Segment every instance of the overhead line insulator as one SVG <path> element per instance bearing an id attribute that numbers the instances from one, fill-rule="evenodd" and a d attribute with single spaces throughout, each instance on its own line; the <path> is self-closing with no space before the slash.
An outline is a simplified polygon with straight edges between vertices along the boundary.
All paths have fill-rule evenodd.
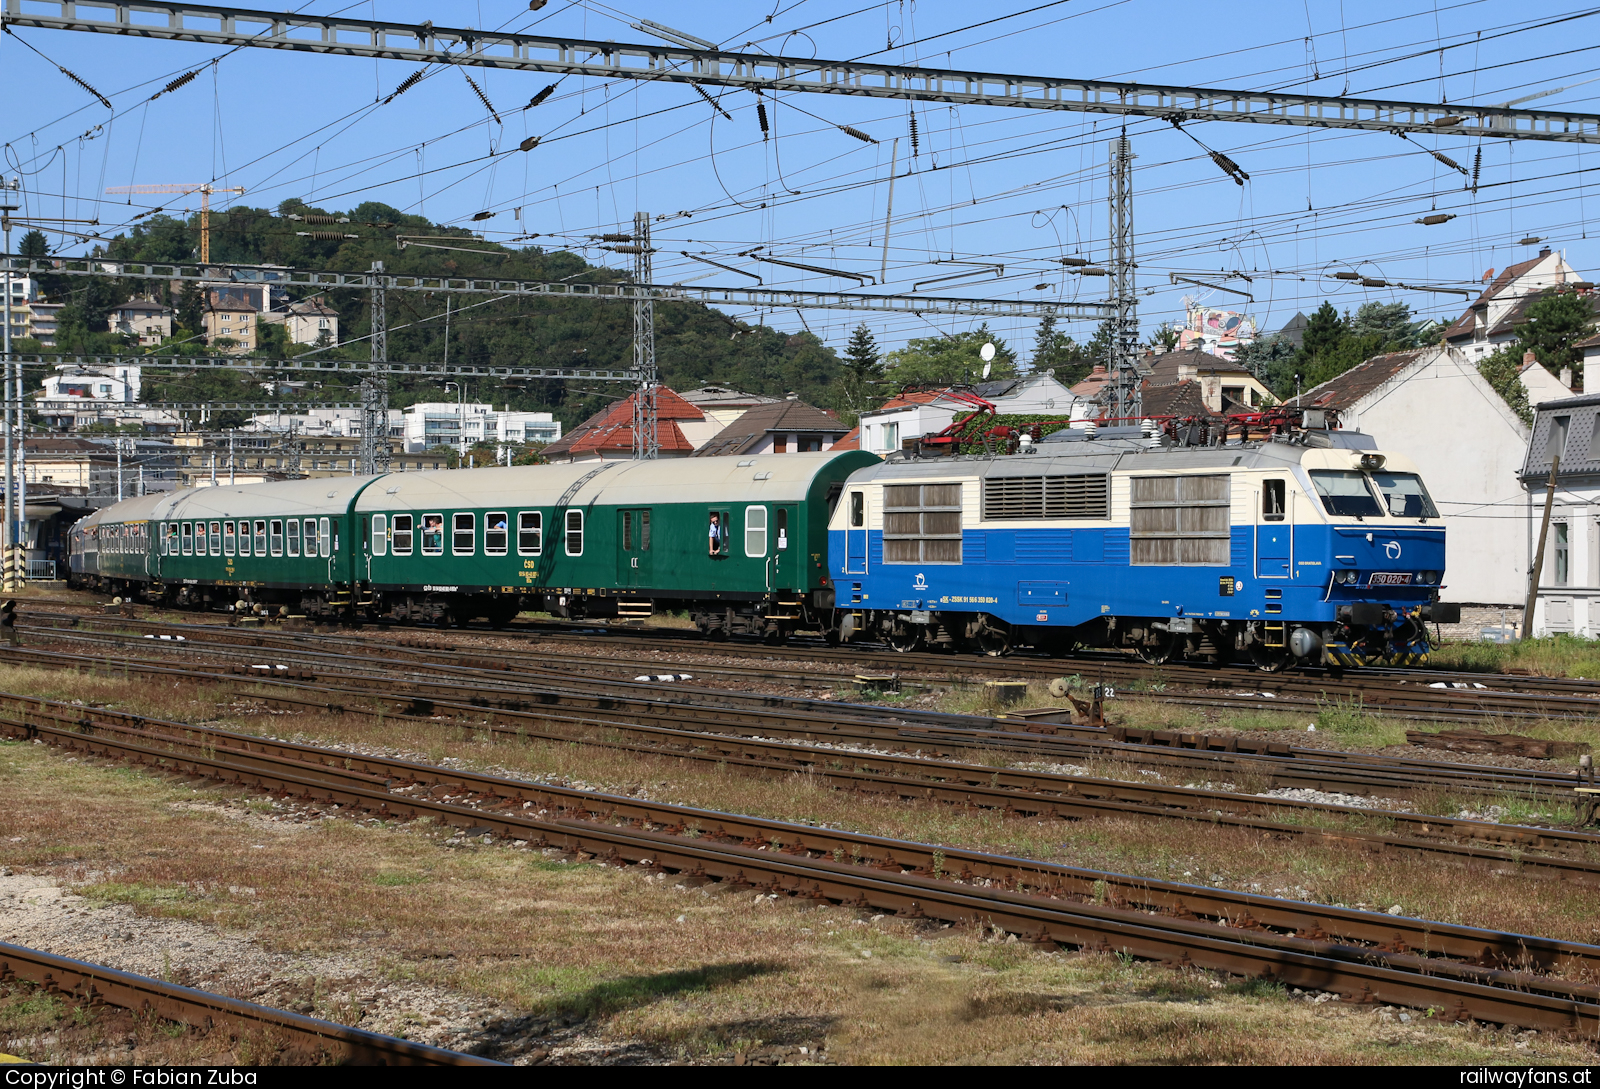
<path id="1" fill-rule="evenodd" d="M 525 152 L 531 151 L 539 144 L 541 137 L 536 135 L 525 138 L 519 145 L 519 150 Z"/>
<path id="2" fill-rule="evenodd" d="M 531 109 L 536 107 L 541 104 L 553 94 L 557 87 L 557 83 L 551 83 L 537 93 L 530 100 L 525 109 Z"/>
<path id="3" fill-rule="evenodd" d="M 844 133 L 864 142 L 875 144 L 879 142 L 877 139 L 866 133 L 849 125 L 838 125 L 837 127 Z"/>
<path id="4" fill-rule="evenodd" d="M 408 90 L 423 78 L 426 69 L 422 69 L 412 73 L 388 96 L 384 100 L 385 105 Z"/>
<path id="5" fill-rule="evenodd" d="M 309 232 L 296 232 L 296 236 L 310 238 L 314 240 L 346 240 L 357 239 L 361 237 L 356 234 L 331 231 L 313 231 Z"/>
<path id="6" fill-rule="evenodd" d="M 155 94 L 151 96 L 151 102 L 165 94 L 175 91 L 195 79 L 199 74 L 201 70 L 197 69 L 183 74 L 171 81 Z"/>
<path id="7" fill-rule="evenodd" d="M 1414 222 L 1420 225 L 1437 225 L 1445 223 L 1455 218 L 1456 214 L 1449 214 L 1437 213 L 1416 219 Z"/>

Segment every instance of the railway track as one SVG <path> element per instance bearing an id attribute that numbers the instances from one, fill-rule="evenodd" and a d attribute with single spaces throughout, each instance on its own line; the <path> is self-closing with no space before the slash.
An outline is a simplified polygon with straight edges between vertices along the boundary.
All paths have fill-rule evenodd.
<path id="1" fill-rule="evenodd" d="M 1010 657 L 1003 659 L 921 653 L 883 656 L 881 669 L 916 671 L 918 684 L 957 685 L 989 677 L 1042 681 L 1073 673 L 1090 681 L 1114 684 L 1131 698 L 1153 698 L 1179 705 L 1313 715 L 1332 704 L 1346 710 L 1411 720 L 1475 724 L 1595 718 L 1600 715 L 1600 681 L 1397 670 L 1380 674 L 1352 673 L 1342 677 L 1281 674 L 1180 663 L 1152 666 L 1106 657 L 1077 660 Z M 670 646 L 700 655 L 747 655 L 764 659 L 760 666 L 696 663 L 684 666 L 700 675 L 832 686 L 849 683 L 864 668 L 862 650 L 820 647 L 802 649 L 606 634 L 601 640 L 605 646 Z M 219 625 L 29 612 L 23 619 L 23 627 L 139 630 L 168 635 L 205 631 L 209 640 L 236 639 L 245 645 L 289 648 L 313 639 L 350 651 L 379 645 L 390 655 L 428 654 L 432 661 L 483 657 L 483 650 L 454 650 L 436 636 L 395 641 L 349 636 L 244 630 Z M 564 671 L 614 676 L 665 671 L 661 659 L 554 654 L 544 650 L 519 656 L 496 647 L 494 657 L 530 672 Z M 563 630 L 535 633 L 484 630 L 498 637 L 594 642 L 595 634 Z M 838 673 L 782 667 L 779 661 L 839 661 Z M 425 647 L 406 647 L 405 642 L 425 641 Z"/>
<path id="2" fill-rule="evenodd" d="M 85 755 L 142 764 L 165 773 L 224 781 L 294 799 L 316 812 L 404 820 L 427 818 L 474 836 L 496 836 L 577 859 L 629 867 L 689 884 L 789 896 L 803 902 L 893 912 L 911 919 L 993 927 L 1021 935 L 1037 947 L 1100 950 L 1336 992 L 1349 1001 L 1427 1007 L 1450 1019 L 1468 1019 L 1600 1035 L 1600 947 L 1119 875 L 1104 872 L 525 782 L 437 766 L 148 719 L 130 725 L 124 716 L 95 716 L 71 730 L 38 720 L 0 723 L 9 736 L 35 738 Z"/>
<path id="3" fill-rule="evenodd" d="M 86 1007 L 111 1006 L 137 1011 L 150 1011 L 172 1023 L 258 1040 L 290 1065 L 467 1066 L 503 1066 L 499 1062 L 354 1028 L 8 943 L 0 942 L 0 983 L 28 982 L 70 1003 Z"/>
<path id="4" fill-rule="evenodd" d="M 322 691 L 321 707 L 342 707 L 356 694 L 406 695 L 397 712 L 421 699 L 440 704 L 471 704 L 502 722 L 526 724 L 559 710 L 627 725 L 638 724 L 798 741 L 909 749 L 942 757 L 986 749 L 1059 762 L 1104 758 L 1221 781 L 1244 776 L 1269 779 L 1269 790 L 1287 786 L 1403 799 L 1421 788 L 1445 788 L 1478 795 L 1511 792 L 1550 797 L 1568 796 L 1577 782 L 1575 771 L 1514 769 L 1297 748 L 1271 741 L 1251 751 L 1231 750 L 1203 735 L 1170 734 L 1165 745 L 1119 741 L 1113 731 L 1053 724 L 1055 736 L 1011 730 L 995 720 L 959 715 L 914 713 L 874 706 L 732 693 L 675 686 L 666 694 L 659 685 L 610 680 L 598 687 L 593 679 L 551 672 L 529 677 L 502 660 L 452 664 L 328 652 L 312 641 L 309 648 L 271 646 L 274 656 L 300 663 L 321 678 L 317 685 L 256 672 L 259 683 Z M 107 658 L 23 649 L 14 656 L 49 668 L 86 667 L 104 671 L 179 675 L 212 673 L 204 667 L 129 657 Z M 199 637 L 168 645 L 110 633 L 64 633 L 59 638 L 122 647 L 160 645 L 182 655 L 207 654 L 249 663 L 261 657 L 255 633 L 235 633 L 248 649 L 229 643 L 210 645 Z"/>
<path id="5" fill-rule="evenodd" d="M 1444 816 L 1393 812 L 1251 795 L 1234 791 L 1160 785 L 1049 771 L 1031 771 L 884 751 L 880 744 L 866 750 L 838 739 L 812 743 L 720 734 L 713 729 L 727 726 L 716 712 L 697 724 L 690 713 L 671 725 L 638 725 L 632 715 L 599 717 L 547 707 L 531 711 L 486 708 L 482 702 L 423 700 L 308 683 L 271 681 L 265 685 L 275 693 L 257 697 L 273 708 L 362 714 L 374 720 L 437 722 L 450 733 L 477 732 L 497 740 L 570 742 L 737 770 L 757 777 L 802 774 L 834 788 L 970 808 L 984 808 L 1052 821 L 1118 816 L 1197 821 L 1216 828 L 1244 829 L 1286 841 L 1329 843 L 1399 857 L 1424 857 L 1507 873 L 1600 884 L 1600 836 L 1577 830 L 1508 825 Z M 143 729 L 147 719 L 123 712 L 46 703 L 31 697 L 0 693 L 0 711 L 71 731 L 97 721 L 101 728 Z M 232 676 L 165 669 L 162 674 L 202 683 L 231 680 Z"/>

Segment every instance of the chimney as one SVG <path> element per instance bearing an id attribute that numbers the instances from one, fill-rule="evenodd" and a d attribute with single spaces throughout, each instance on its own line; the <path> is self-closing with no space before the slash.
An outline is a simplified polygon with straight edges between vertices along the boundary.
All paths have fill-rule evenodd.
<path id="1" fill-rule="evenodd" d="M 1542 247 L 1539 252 L 1539 257 L 1544 258 L 1550 256 L 1552 252 L 1549 247 Z"/>
<path id="2" fill-rule="evenodd" d="M 1559 380 L 1562 386 L 1570 390 L 1573 383 L 1573 374 L 1571 366 L 1561 368 L 1559 375 Z"/>
<path id="3" fill-rule="evenodd" d="M 1536 362 L 1536 358 L 1535 354 L 1531 349 L 1524 352 L 1523 361 L 1523 370 Z"/>

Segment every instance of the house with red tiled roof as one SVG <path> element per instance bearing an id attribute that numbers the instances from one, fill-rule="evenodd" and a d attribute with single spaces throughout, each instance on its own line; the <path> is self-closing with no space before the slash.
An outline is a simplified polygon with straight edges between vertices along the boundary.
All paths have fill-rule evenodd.
<path id="1" fill-rule="evenodd" d="M 1514 326 L 1525 321 L 1528 308 L 1543 295 L 1560 288 L 1579 290 L 1590 298 L 1592 305 L 1600 302 L 1593 289 L 1594 285 L 1565 261 L 1564 254 L 1545 248 L 1536 257 L 1508 266 L 1496 274 L 1492 268 L 1486 275 L 1489 285 L 1455 322 L 1445 329 L 1441 337 L 1445 343 L 1463 352 L 1468 360 L 1476 362 L 1515 338 Z"/>
<path id="2" fill-rule="evenodd" d="M 581 423 L 565 436 L 541 450 L 542 456 L 551 463 L 630 459 L 633 455 L 634 441 L 633 421 L 635 394 L 615 403 Z M 660 458 L 687 457 L 695 451 L 697 445 L 687 432 L 704 430 L 705 414 L 678 396 L 673 390 L 657 386 L 657 438 Z"/>
<path id="3" fill-rule="evenodd" d="M 1529 429 L 1477 369 L 1476 361 L 1455 347 L 1436 345 L 1373 357 L 1333 379 L 1307 390 L 1290 405 L 1338 409 L 1341 427 L 1370 435 L 1376 450 L 1404 455 L 1417 465 L 1447 528 L 1448 558 L 1442 600 L 1464 604 L 1517 606 L 1525 594 L 1529 555 L 1520 472 L 1528 441 Z"/>
<path id="4" fill-rule="evenodd" d="M 806 403 L 792 395 L 786 399 L 750 408 L 697 450 L 694 456 L 742 455 L 832 450 L 836 442 L 851 430 L 833 414 Z"/>

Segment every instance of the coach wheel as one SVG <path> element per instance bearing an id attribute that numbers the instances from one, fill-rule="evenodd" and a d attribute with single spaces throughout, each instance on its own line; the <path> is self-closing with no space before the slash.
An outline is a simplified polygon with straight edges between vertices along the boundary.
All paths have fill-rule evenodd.
<path id="1" fill-rule="evenodd" d="M 919 649 L 923 641 L 923 632 L 921 626 L 897 621 L 889 630 L 887 636 L 888 645 L 895 651 L 901 653 L 909 653 Z"/>
<path id="2" fill-rule="evenodd" d="M 1159 665 L 1167 663 L 1172 657 L 1178 642 L 1169 634 L 1157 635 L 1158 642 L 1153 645 L 1140 644 L 1135 649 L 1140 659 L 1148 664 Z"/>

